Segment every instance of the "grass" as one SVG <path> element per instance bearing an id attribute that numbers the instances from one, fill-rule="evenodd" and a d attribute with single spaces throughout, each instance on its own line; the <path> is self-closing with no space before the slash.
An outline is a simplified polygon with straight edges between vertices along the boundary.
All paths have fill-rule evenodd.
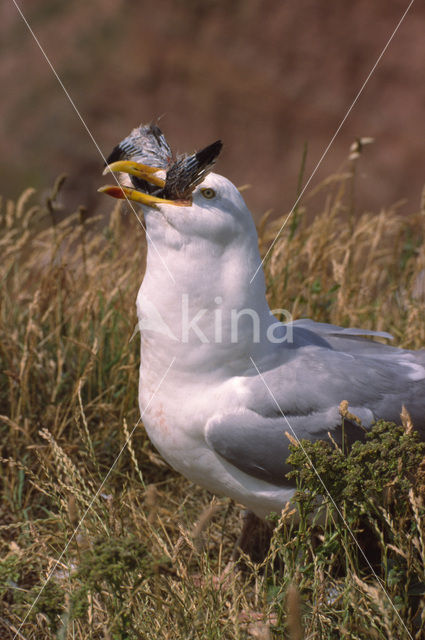
<path id="1" fill-rule="evenodd" d="M 136 322 L 135 299 L 144 265 L 145 241 L 137 220 L 116 207 L 101 219 L 87 218 L 83 208 L 65 217 L 59 206 L 61 179 L 44 205 L 34 205 L 35 194 L 28 189 L 17 202 L 2 202 L 0 341 L 1 374 L 0 405 L 2 501 L 0 511 L 0 637 L 32 639 L 218 638 L 303 639 L 424 637 L 425 557 L 425 479 L 424 446 L 417 441 L 406 414 L 400 427 L 378 423 L 368 440 L 346 454 L 329 444 L 306 445 L 338 506 L 325 498 L 318 522 L 313 514 L 321 489 L 300 448 L 293 446 L 292 459 L 299 490 L 296 497 L 301 521 L 296 526 L 291 517 L 292 504 L 274 519 L 274 534 L 263 555 L 241 558 L 241 572 L 224 572 L 240 527 L 239 508 L 226 498 L 218 499 L 174 473 L 154 451 L 141 425 L 137 426 L 138 339 L 131 339 Z M 285 306 L 297 317 L 390 331 L 402 347 L 419 348 L 425 344 L 424 304 L 425 300 L 425 206 L 402 216 L 396 207 L 386 211 L 357 213 L 352 198 L 357 158 L 317 188 L 297 209 L 296 222 L 284 229 L 265 263 L 271 308 Z M 266 216 L 260 223 L 260 247 L 264 253 L 285 217 L 269 222 Z M 364 549 L 359 550 L 341 519 L 341 514 Z"/>

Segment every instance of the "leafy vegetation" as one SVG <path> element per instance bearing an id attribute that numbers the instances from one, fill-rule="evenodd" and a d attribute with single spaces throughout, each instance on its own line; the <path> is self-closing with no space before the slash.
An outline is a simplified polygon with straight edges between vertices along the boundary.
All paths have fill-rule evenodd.
<path id="1" fill-rule="evenodd" d="M 343 452 L 331 443 L 293 445 L 291 457 L 298 489 L 294 502 L 273 518 L 271 542 L 249 557 L 242 553 L 239 572 L 226 568 L 240 527 L 239 508 L 226 499 L 218 499 L 172 472 L 152 448 L 141 424 L 137 424 L 138 340 L 131 337 L 136 323 L 134 303 L 144 265 L 145 241 L 137 219 L 117 207 L 102 219 L 87 218 L 82 209 L 63 218 L 59 208 L 60 180 L 45 204 L 33 206 L 34 194 L 28 189 L 17 202 L 1 203 L 2 246 L 0 320 L 1 386 L 0 390 L 2 503 L 0 507 L 0 638 L 114 638 L 214 638 L 307 639 L 424 637 L 425 483 L 424 445 L 418 441 L 406 413 L 400 426 L 378 423 L 366 440 Z M 314 194 L 323 196 L 323 210 L 310 214 L 307 200 L 297 208 L 296 222 L 282 231 L 265 264 L 271 308 L 286 306 L 294 316 L 391 331 L 400 345 L 418 349 L 425 344 L 424 302 L 425 298 L 425 208 L 403 217 L 393 210 L 357 215 L 350 200 L 354 170 L 351 161 L 340 175 L 330 177 Z M 285 217 L 269 222 L 265 217 L 259 225 L 261 250 L 265 252 Z M 313 461 L 329 493 L 310 467 L 306 455 Z"/>

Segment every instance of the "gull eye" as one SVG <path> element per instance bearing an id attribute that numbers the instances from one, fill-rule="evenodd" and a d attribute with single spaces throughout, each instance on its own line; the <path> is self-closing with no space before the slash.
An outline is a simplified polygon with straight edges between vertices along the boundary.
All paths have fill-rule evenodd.
<path id="1" fill-rule="evenodd" d="M 202 195 L 207 199 L 211 199 L 215 197 L 216 195 L 216 191 L 211 188 L 205 188 L 201 189 L 201 191 Z"/>

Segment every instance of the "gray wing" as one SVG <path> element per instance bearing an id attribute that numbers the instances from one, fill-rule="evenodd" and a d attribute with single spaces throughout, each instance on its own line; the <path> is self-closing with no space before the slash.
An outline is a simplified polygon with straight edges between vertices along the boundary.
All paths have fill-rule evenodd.
<path id="1" fill-rule="evenodd" d="M 350 412 L 358 417 L 366 430 L 378 419 L 399 422 L 402 405 L 406 406 L 412 417 L 414 425 L 425 439 L 425 351 L 408 351 L 363 338 L 364 335 L 388 338 L 389 334 L 358 329 L 348 329 L 306 320 L 292 322 L 292 335 L 287 324 L 282 326 L 282 332 L 288 339 L 277 347 L 274 358 L 259 362 L 238 379 L 235 388 L 235 407 L 243 406 L 231 414 L 217 415 L 208 422 L 206 429 L 206 440 L 215 451 L 233 465 L 248 474 L 280 486 L 288 485 L 285 475 L 290 469 L 286 462 L 289 452 L 289 441 L 284 432 L 293 433 L 298 439 L 329 440 L 328 431 L 339 445 L 343 440 L 349 444 L 364 437 L 364 430 L 355 423 L 345 420 L 342 428 L 339 407 L 342 400 L 348 401 Z M 238 388 L 243 390 L 239 396 Z"/>
<path id="2" fill-rule="evenodd" d="M 425 436 L 425 351 L 409 351 L 362 338 L 362 330 L 347 329 L 306 321 L 293 324 L 293 339 L 291 344 L 281 344 L 272 363 L 255 363 L 261 372 L 261 377 L 255 368 L 245 374 L 244 385 L 248 398 L 246 406 L 266 416 L 276 415 L 276 405 L 271 398 L 272 394 L 287 417 L 321 412 L 338 406 L 343 399 L 349 402 L 351 412 L 359 416 L 366 428 L 375 420 L 381 418 L 390 421 L 399 421 L 403 404 L 408 409 L 418 430 Z"/>
<path id="3" fill-rule="evenodd" d="M 290 453 L 289 447 L 290 441 L 285 432 L 293 435 L 294 431 L 299 439 L 330 441 L 328 432 L 332 432 L 332 437 L 340 446 L 343 439 L 339 413 L 335 410 L 307 416 L 293 416 L 288 421 L 281 415 L 276 418 L 268 418 L 248 409 L 236 413 L 216 416 L 209 421 L 206 428 L 206 440 L 210 447 L 217 453 L 240 470 L 249 475 L 271 483 L 276 486 L 288 486 L 289 482 L 285 476 L 292 468 L 286 461 Z M 364 429 L 345 420 L 344 427 L 344 443 L 350 444 L 354 441 L 364 437 Z"/>
<path id="4" fill-rule="evenodd" d="M 339 351 L 350 353 L 356 352 L 361 355 L 372 355 L 381 357 L 387 354 L 391 356 L 396 352 L 406 354 L 411 352 L 386 345 L 369 338 L 381 338 L 389 340 L 393 340 L 393 336 L 389 333 L 381 331 L 377 331 L 355 328 L 345 328 L 335 325 L 317 322 L 307 319 L 293 321 L 292 325 L 295 335 L 308 332 L 310 336 L 314 336 L 314 340 L 309 342 L 314 342 L 320 339 L 325 340 L 328 346 Z"/>
<path id="5" fill-rule="evenodd" d="M 326 338 L 329 338 L 333 336 L 354 338 L 355 337 L 362 337 L 366 336 L 393 339 L 392 335 L 386 332 L 355 328 L 346 328 L 336 325 L 318 322 L 308 319 L 301 319 L 293 322 L 292 325 L 297 328 L 304 328 L 309 330 L 313 333 L 318 334 Z"/>

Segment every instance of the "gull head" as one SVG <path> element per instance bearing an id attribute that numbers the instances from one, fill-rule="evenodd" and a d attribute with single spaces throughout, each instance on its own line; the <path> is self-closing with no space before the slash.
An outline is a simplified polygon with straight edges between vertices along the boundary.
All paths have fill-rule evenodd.
<path id="1" fill-rule="evenodd" d="M 107 165 L 104 173 L 119 173 L 117 184 L 102 187 L 99 191 L 116 198 L 125 199 L 142 205 L 145 213 L 148 226 L 166 223 L 183 236 L 196 236 L 224 245 L 241 235 L 251 234 L 255 230 L 252 217 L 239 191 L 226 177 L 210 172 L 222 145 L 218 141 L 194 154 L 180 157 L 167 168 L 159 167 L 152 167 L 134 160 L 119 160 Z"/>
<path id="2" fill-rule="evenodd" d="M 252 217 L 239 191 L 230 180 L 218 174 L 210 173 L 192 192 L 190 204 L 180 207 L 170 203 L 161 204 L 157 205 L 160 214 L 180 235 L 198 238 L 224 246 L 239 237 L 246 237 L 254 227 Z M 154 209 L 151 215 L 155 215 Z"/>

